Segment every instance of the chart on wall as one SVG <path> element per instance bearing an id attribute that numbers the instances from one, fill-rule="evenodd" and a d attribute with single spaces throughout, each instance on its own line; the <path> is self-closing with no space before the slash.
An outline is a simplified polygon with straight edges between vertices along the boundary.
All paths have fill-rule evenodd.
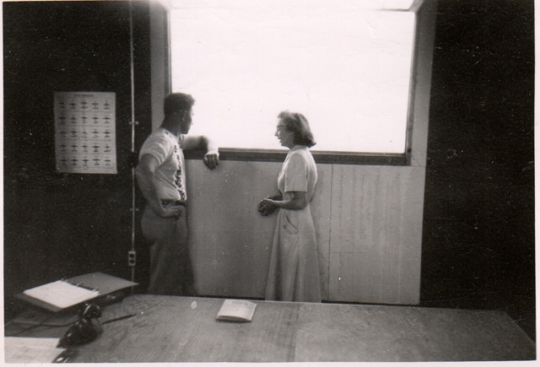
<path id="1" fill-rule="evenodd" d="M 116 153 L 115 110 L 115 92 L 54 92 L 55 137 L 56 165 L 56 172 L 100 174 L 117 174 Z"/>

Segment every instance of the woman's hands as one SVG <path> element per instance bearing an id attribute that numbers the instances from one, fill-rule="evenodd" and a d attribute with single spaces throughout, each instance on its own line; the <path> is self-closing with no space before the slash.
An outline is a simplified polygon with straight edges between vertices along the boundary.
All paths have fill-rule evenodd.
<path id="1" fill-rule="evenodd" d="M 263 216 L 268 216 L 272 214 L 277 208 L 278 207 L 274 205 L 265 199 L 263 199 L 259 204 L 258 209 L 259 213 Z"/>
<path id="2" fill-rule="evenodd" d="M 263 213 L 269 212 L 270 213 L 265 215 L 271 214 L 275 209 L 276 207 L 291 210 L 301 210 L 305 208 L 308 204 L 306 196 L 306 192 L 300 191 L 289 191 L 287 194 L 288 199 L 283 200 L 282 196 L 280 195 L 264 199 L 262 201 L 259 205 L 259 207 L 262 207 L 263 212 L 259 211 L 263 215 Z M 270 212 L 270 207 L 272 209 Z"/>
<path id="3" fill-rule="evenodd" d="M 263 199 L 263 200 L 259 203 L 258 208 L 259 213 L 263 216 L 268 216 L 272 214 L 278 207 L 275 203 L 276 200 L 281 200 L 283 196 L 279 195 L 276 195 L 271 197 Z"/>

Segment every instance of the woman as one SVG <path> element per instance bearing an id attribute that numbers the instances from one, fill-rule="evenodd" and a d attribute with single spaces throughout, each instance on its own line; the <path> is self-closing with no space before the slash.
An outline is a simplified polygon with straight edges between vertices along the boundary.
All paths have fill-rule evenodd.
<path id="1" fill-rule="evenodd" d="M 317 179 L 317 171 L 314 159 L 308 148 L 314 146 L 315 142 L 307 120 L 302 114 L 285 111 L 279 114 L 276 135 L 282 146 L 290 148 L 277 179 L 280 194 L 270 198 L 263 199 L 259 206 L 259 212 L 265 216 L 271 214 L 276 208 L 280 208 L 275 231 L 265 297 L 268 300 L 315 302 L 321 302 L 320 280 L 317 247 L 315 230 L 309 204 L 312 198 Z"/>

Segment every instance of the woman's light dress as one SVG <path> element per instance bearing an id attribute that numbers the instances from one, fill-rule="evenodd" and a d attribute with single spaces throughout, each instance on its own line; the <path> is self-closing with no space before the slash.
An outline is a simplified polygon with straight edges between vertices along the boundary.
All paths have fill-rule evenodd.
<path id="1" fill-rule="evenodd" d="M 306 146 L 296 145 L 289 152 L 284 162 L 277 181 L 279 189 L 283 196 L 283 201 L 291 198 L 291 192 L 296 191 L 306 192 L 306 197 L 308 204 L 304 209 L 298 210 L 279 209 L 273 243 L 265 297 L 268 300 L 315 302 L 321 302 L 321 289 L 318 258 L 316 235 L 310 208 L 310 204 L 317 181 L 317 168 L 312 155 Z"/>

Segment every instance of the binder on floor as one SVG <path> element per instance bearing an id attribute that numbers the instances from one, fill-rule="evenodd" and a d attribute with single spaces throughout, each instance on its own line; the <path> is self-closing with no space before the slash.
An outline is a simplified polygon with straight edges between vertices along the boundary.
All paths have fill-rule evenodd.
<path id="1" fill-rule="evenodd" d="M 45 309 L 55 312 L 63 310 L 82 303 L 138 284 L 127 280 L 102 273 L 96 272 L 49 283 L 26 290 L 17 295 L 18 298 Z"/>

